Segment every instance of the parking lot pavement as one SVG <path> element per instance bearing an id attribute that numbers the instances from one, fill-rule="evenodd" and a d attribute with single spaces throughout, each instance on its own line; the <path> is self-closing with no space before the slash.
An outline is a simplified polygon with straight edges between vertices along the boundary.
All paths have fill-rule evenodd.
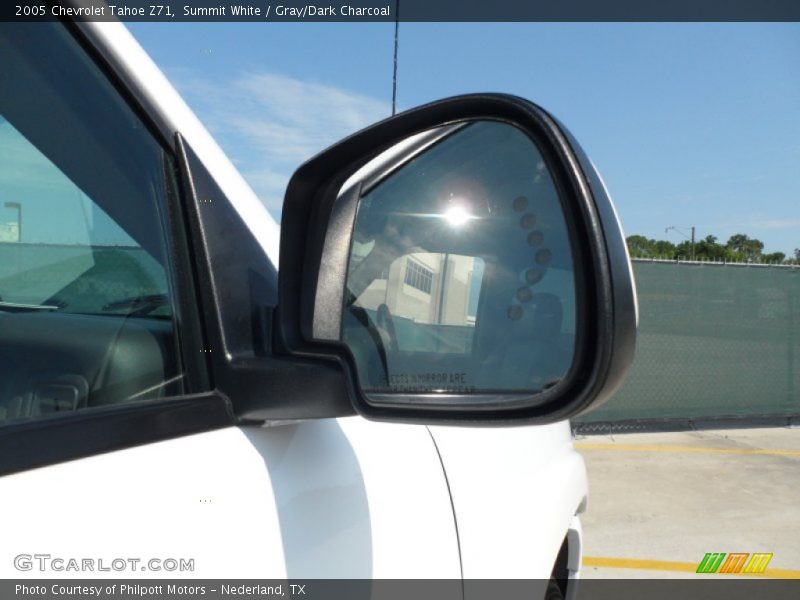
<path id="1" fill-rule="evenodd" d="M 582 516 L 585 540 L 583 574 L 585 578 L 701 577 L 694 572 L 706 553 L 773 553 L 764 576 L 800 578 L 800 428 L 761 429 L 616 435 L 610 436 L 578 436 L 574 444 L 586 461 L 590 488 L 588 512 Z"/>

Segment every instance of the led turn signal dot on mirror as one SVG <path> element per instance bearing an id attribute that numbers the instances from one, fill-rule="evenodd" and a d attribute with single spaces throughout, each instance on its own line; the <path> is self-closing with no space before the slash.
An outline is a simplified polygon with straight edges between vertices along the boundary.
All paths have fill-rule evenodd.
<path id="1" fill-rule="evenodd" d="M 544 234 L 540 231 L 532 231 L 528 236 L 527 240 L 529 245 L 533 247 L 540 246 L 543 242 L 544 238 Z"/>
<path id="2" fill-rule="evenodd" d="M 518 289 L 516 293 L 516 296 L 519 301 L 524 303 L 530 301 L 533 297 L 533 293 L 531 289 L 527 286 L 523 286 Z"/>
<path id="3" fill-rule="evenodd" d="M 528 284 L 533 284 L 538 283 L 542 279 L 543 275 L 543 271 L 539 269 L 535 268 L 531 268 L 526 271 L 525 275 L 525 279 Z"/>
<path id="4" fill-rule="evenodd" d="M 536 217 L 531 213 L 525 213 L 520 219 L 520 226 L 524 229 L 529 229 L 536 225 Z"/>
<path id="5" fill-rule="evenodd" d="M 520 319 L 523 315 L 523 310 L 521 306 L 517 305 L 513 305 L 508 308 L 507 314 L 509 319 L 516 321 Z"/>
<path id="6" fill-rule="evenodd" d="M 552 252 L 548 249 L 541 249 L 536 253 L 535 260 L 537 264 L 544 265 L 548 264 L 552 259 Z"/>
<path id="7" fill-rule="evenodd" d="M 528 204 L 528 199 L 523 196 L 519 196 L 513 200 L 512 204 L 513 210 L 517 212 L 521 212 L 527 208 Z"/>

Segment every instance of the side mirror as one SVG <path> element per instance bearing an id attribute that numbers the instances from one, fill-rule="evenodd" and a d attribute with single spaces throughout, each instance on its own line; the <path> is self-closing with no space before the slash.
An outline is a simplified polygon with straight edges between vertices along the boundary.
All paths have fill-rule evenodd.
<path id="1" fill-rule="evenodd" d="M 283 208 L 277 325 L 278 347 L 291 356 L 337 361 L 342 369 L 355 410 L 367 418 L 432 423 L 543 423 L 570 418 L 602 402 L 618 388 L 634 354 L 637 309 L 632 273 L 623 235 L 612 204 L 592 164 L 565 128 L 543 109 L 523 99 L 501 95 L 469 95 L 436 102 L 393 117 L 349 137 L 301 166 L 290 181 Z"/>

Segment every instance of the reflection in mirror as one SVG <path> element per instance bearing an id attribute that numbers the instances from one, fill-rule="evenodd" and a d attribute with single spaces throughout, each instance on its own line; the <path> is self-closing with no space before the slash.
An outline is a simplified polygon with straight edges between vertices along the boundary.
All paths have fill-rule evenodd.
<path id="1" fill-rule="evenodd" d="M 341 337 L 354 355 L 361 389 L 369 393 L 536 393 L 562 380 L 572 364 L 575 344 L 576 299 L 571 248 L 562 208 L 553 178 L 535 144 L 526 134 L 512 125 L 493 121 L 476 121 L 448 130 L 437 142 L 397 167 L 365 191 L 359 201 L 348 270 Z"/>
<path id="2" fill-rule="evenodd" d="M 472 348 L 478 298 L 483 270 L 482 258 L 453 254 L 420 252 L 397 257 L 380 277 L 372 280 L 352 305 L 364 311 L 385 337 L 383 344 L 397 351 L 470 354 Z"/>

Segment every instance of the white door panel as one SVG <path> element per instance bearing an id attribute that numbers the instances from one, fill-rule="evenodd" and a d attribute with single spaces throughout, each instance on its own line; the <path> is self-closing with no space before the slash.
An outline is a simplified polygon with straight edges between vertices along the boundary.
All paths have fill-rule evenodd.
<path id="1" fill-rule="evenodd" d="M 482 429 L 447 427 L 432 428 L 448 477 L 458 524 L 464 575 L 466 579 L 522 578 L 549 579 L 558 552 L 577 509 L 586 495 L 587 483 L 583 459 L 573 448 L 568 422 L 544 426 Z"/>
<path id="2" fill-rule="evenodd" d="M 458 543 L 449 492 L 436 448 L 427 429 L 423 426 L 375 423 L 359 417 L 338 420 L 358 457 L 366 488 L 372 527 L 373 578 L 461 578 Z"/>
<path id="3" fill-rule="evenodd" d="M 449 495 L 436 451 L 425 427 L 372 424 L 355 417 L 272 427 L 228 428 L 82 459 L 0 478 L 0 514 L 6 515 L 0 554 L 0 577 L 41 576 L 107 577 L 132 576 L 133 572 L 38 571 L 19 572 L 13 565 L 18 554 L 49 554 L 53 558 L 102 559 L 107 567 L 116 559 L 141 558 L 140 570 L 151 559 L 194 559 L 194 572 L 139 571 L 139 577 L 262 578 L 304 577 L 460 577 L 458 550 Z"/>
<path id="4" fill-rule="evenodd" d="M 17 517 L 6 518 L 0 554 L 0 577 L 26 576 L 14 569 L 13 557 L 21 553 L 47 553 L 54 557 L 103 558 L 107 564 L 114 558 L 195 558 L 194 573 L 141 573 L 145 577 L 246 577 L 258 573 L 279 577 L 285 576 L 279 525 L 272 487 L 262 459 L 239 429 L 232 427 L 82 459 L 0 478 L 0 513 Z M 120 576 L 120 573 L 43 573 L 33 570 L 29 576 Z"/>

